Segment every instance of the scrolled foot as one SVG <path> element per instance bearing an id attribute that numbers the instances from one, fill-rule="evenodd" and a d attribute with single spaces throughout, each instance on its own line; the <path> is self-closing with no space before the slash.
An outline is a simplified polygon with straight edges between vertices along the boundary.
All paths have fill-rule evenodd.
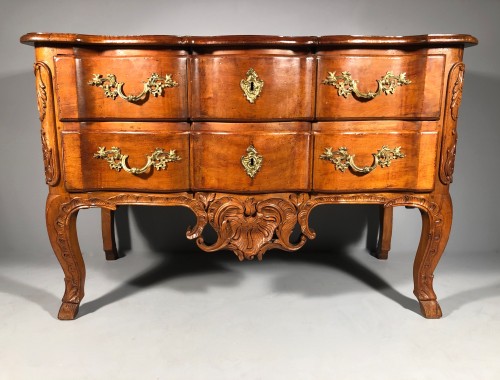
<path id="1" fill-rule="evenodd" d="M 420 307 L 422 315 L 426 318 L 431 319 L 438 319 L 442 317 L 442 312 L 439 303 L 435 300 L 419 300 Z"/>
<path id="2" fill-rule="evenodd" d="M 75 319 L 79 309 L 79 304 L 67 302 L 63 302 L 59 310 L 58 317 L 59 320 L 71 320 Z"/>

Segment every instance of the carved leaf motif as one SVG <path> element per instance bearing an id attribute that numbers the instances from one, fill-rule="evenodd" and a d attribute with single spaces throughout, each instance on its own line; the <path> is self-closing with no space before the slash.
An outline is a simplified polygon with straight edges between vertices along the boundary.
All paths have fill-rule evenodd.
<path id="1" fill-rule="evenodd" d="M 222 249 L 228 249 L 233 250 L 240 260 L 258 257 L 259 261 L 267 250 L 273 248 L 278 248 L 289 251 L 298 250 L 307 241 L 304 235 L 297 244 L 290 243 L 289 239 L 292 231 L 297 222 L 297 209 L 289 200 L 274 198 L 258 201 L 252 198 L 247 198 L 243 201 L 234 197 L 222 197 L 211 204 L 208 213 L 209 222 L 218 234 L 217 242 L 209 246 L 205 244 L 203 238 L 198 239 L 197 243 L 200 248 L 210 253 Z"/>
<path id="2" fill-rule="evenodd" d="M 37 103 L 39 114 L 39 118 L 42 123 L 45 119 L 47 104 L 47 97 L 46 86 L 43 80 L 41 71 L 43 67 L 41 62 L 37 62 L 34 66 L 34 70 L 36 79 L 37 91 Z"/>
<path id="3" fill-rule="evenodd" d="M 55 165 L 53 152 L 51 148 L 49 147 L 45 132 L 42 128 L 41 132 L 41 136 L 42 150 L 45 173 L 46 183 L 49 184 L 53 182 L 55 175 Z"/>
<path id="4" fill-rule="evenodd" d="M 465 65 L 461 64 L 458 68 L 458 72 L 456 80 L 454 86 L 453 86 L 451 103 L 450 108 L 451 106 L 451 115 L 454 121 L 458 120 L 458 113 L 462 98 L 463 85 L 464 77 Z"/>
<path id="5" fill-rule="evenodd" d="M 465 66 L 461 61 L 460 63 L 455 64 L 450 71 L 448 82 L 449 94 L 448 92 L 447 107 L 448 111 L 445 116 L 444 131 L 442 143 L 442 150 L 440 170 L 440 179 L 442 183 L 446 185 L 453 182 L 453 178 L 457 140 L 458 142 L 457 126 L 456 126 L 460 104 L 461 104 Z"/>
<path id="6" fill-rule="evenodd" d="M 39 114 L 39 118 L 41 122 L 41 139 L 46 183 L 51 186 L 56 184 L 59 179 L 59 169 L 56 148 L 56 144 L 54 141 L 56 132 L 54 122 L 52 117 L 53 113 L 52 107 L 48 108 L 49 104 L 48 100 L 52 98 L 51 73 L 48 65 L 41 61 L 34 63 L 34 72 L 36 80 L 37 103 Z"/>

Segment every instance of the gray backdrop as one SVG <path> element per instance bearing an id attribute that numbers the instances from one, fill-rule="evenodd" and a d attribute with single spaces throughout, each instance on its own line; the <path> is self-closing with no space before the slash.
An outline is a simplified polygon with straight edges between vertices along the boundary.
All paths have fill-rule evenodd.
<path id="1" fill-rule="evenodd" d="M 500 13 L 500 1 L 388 0 L 383 1 L 357 0 L 338 2 L 329 0 L 285 1 L 256 0 L 252 1 L 223 0 L 219 1 L 187 0 L 165 1 L 116 1 L 2 0 L 0 4 L 0 176 L 0 265 L 10 260 L 37 262 L 56 265 L 45 230 L 44 211 L 47 190 L 44 180 L 38 118 L 32 68 L 34 53 L 33 48 L 19 44 L 19 37 L 26 32 L 64 32 L 98 34 L 165 34 L 190 35 L 246 34 L 309 35 L 345 34 L 400 35 L 435 33 L 469 33 L 479 38 L 480 44 L 465 51 L 466 75 L 464 93 L 459 122 L 459 143 L 452 194 L 454 202 L 454 225 L 446 253 L 471 255 L 487 252 L 499 254 L 500 236 L 497 219 L 500 210 L 497 200 L 500 160 L 500 136 L 498 118 L 498 90 L 500 86 L 500 28 L 498 20 Z M 184 230 L 194 221 L 188 210 L 179 209 L 142 208 L 121 209 L 117 219 L 121 248 L 132 253 L 143 251 L 179 251 L 196 248 L 194 243 L 184 240 Z M 377 208 L 364 206 L 321 208 L 313 213 L 311 224 L 320 231 L 318 238 L 306 245 L 305 250 L 321 250 L 371 246 L 376 232 Z M 416 250 L 420 231 L 420 217 L 417 210 L 396 209 L 393 252 L 412 252 Z M 79 237 L 84 254 L 100 254 L 100 213 L 96 210 L 83 210 L 79 217 Z"/>

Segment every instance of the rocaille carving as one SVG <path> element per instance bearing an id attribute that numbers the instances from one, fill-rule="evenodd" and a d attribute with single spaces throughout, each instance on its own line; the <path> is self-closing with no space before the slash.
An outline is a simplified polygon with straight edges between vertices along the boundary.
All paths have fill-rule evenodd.
<path id="1" fill-rule="evenodd" d="M 448 184 L 452 182 L 453 178 L 457 140 L 458 142 L 457 125 L 458 113 L 462 98 L 463 85 L 465 66 L 463 63 L 456 63 L 450 71 L 448 82 L 448 90 L 447 105 L 444 126 L 446 133 L 443 134 L 442 145 L 441 163 L 440 168 L 440 179 L 443 184 Z"/>
<path id="2" fill-rule="evenodd" d="M 86 208 L 97 207 L 115 210 L 118 205 L 147 205 L 170 206 L 183 206 L 192 210 L 196 217 L 197 221 L 195 227 L 188 227 L 186 234 L 187 239 L 194 239 L 200 236 L 207 222 L 207 216 L 205 208 L 208 203 L 204 204 L 200 199 L 200 195 L 194 196 L 188 194 L 156 195 L 155 194 L 147 195 L 129 194 L 126 193 L 122 194 L 109 195 L 108 197 L 100 196 L 95 196 L 87 198 L 83 197 L 76 197 L 60 205 L 60 210 L 55 222 L 55 226 L 57 233 L 57 242 L 61 249 L 63 258 L 71 272 L 77 273 L 77 265 L 72 254 L 69 240 L 68 229 L 69 217 L 78 210 Z M 76 281 L 70 281 L 72 284 Z M 73 293 L 70 289 L 69 293 Z"/>
<path id="3" fill-rule="evenodd" d="M 243 199 L 231 196 L 225 196 L 212 202 L 208 208 L 208 221 L 217 233 L 217 241 L 211 245 L 207 245 L 202 237 L 198 238 L 197 243 L 202 250 L 212 252 L 224 249 L 230 249 L 237 255 L 240 260 L 257 258 L 261 260 L 264 253 L 269 249 L 278 248 L 287 251 L 296 251 L 306 243 L 306 237 L 302 235 L 296 244 L 290 242 L 290 237 L 297 222 L 297 207 L 290 200 L 279 198 L 270 198 L 259 201 L 251 197 Z"/>
<path id="4" fill-rule="evenodd" d="M 436 298 L 432 285 L 436 256 L 439 251 L 439 245 L 442 237 L 443 221 L 443 217 L 438 204 L 428 199 L 427 195 L 418 196 L 414 195 L 406 195 L 400 196 L 396 194 L 392 197 L 386 196 L 366 194 L 360 194 L 356 195 L 320 195 L 311 197 L 299 207 L 298 222 L 305 237 L 312 239 L 316 238 L 316 233 L 309 226 L 308 222 L 311 211 L 317 206 L 327 204 L 382 204 L 385 208 L 399 206 L 415 207 L 421 210 L 429 220 L 429 228 L 426 232 L 427 234 L 426 239 L 428 246 L 423 252 L 422 265 L 420 271 L 420 276 L 415 286 L 416 297 L 420 300 L 435 300 Z"/>
<path id="5" fill-rule="evenodd" d="M 451 226 L 452 204 L 447 184 L 452 181 L 457 138 L 456 123 L 462 96 L 464 65 L 460 62 L 464 45 L 478 43 L 473 37 L 465 35 L 413 37 L 355 37 L 335 36 L 300 39 L 261 37 L 216 37 L 180 39 L 171 36 L 123 37 L 84 36 L 60 34 L 29 34 L 21 41 L 35 44 L 36 55 L 48 61 L 35 63 L 38 108 L 42 127 L 41 137 L 47 183 L 51 185 L 46 210 L 47 225 L 51 244 L 64 272 L 66 286 L 59 318 L 74 319 L 84 293 L 85 269 L 76 234 L 77 212 L 81 209 L 96 207 L 114 211 L 120 205 L 182 206 L 193 210 L 197 225 L 188 228 L 186 235 L 205 251 L 232 250 L 240 260 L 261 258 L 269 250 L 274 248 L 294 252 L 317 235 L 309 225 L 309 216 L 315 207 L 328 204 L 373 204 L 383 211 L 398 206 L 417 207 L 422 215 L 422 231 L 413 269 L 414 289 L 425 317 L 436 318 L 442 316 L 433 288 L 433 273 L 446 245 Z M 193 65 L 185 67 L 192 81 L 182 84 L 178 91 L 169 91 L 172 95 L 185 97 L 183 118 L 168 120 L 164 119 L 162 111 L 153 106 L 147 116 L 137 111 L 149 97 L 164 96 L 166 89 L 177 86 L 170 73 L 164 77 L 154 74 L 144 82 L 142 92 L 136 95 L 124 94 L 124 82 L 119 82 L 114 74 L 95 74 L 85 86 L 91 93 L 76 88 L 81 80 L 73 68 L 69 69 L 58 57 L 70 51 L 73 60 L 86 60 L 89 66 L 101 64 L 104 43 L 111 59 L 119 66 L 122 57 L 138 62 L 137 48 L 151 60 L 165 55 L 165 47 L 191 59 L 195 54 L 203 54 L 208 60 L 225 51 L 236 51 L 241 62 L 264 57 L 269 64 L 258 68 L 261 74 L 272 79 L 278 67 L 289 68 L 275 62 L 318 60 L 316 65 L 300 65 L 301 74 L 292 80 L 309 82 L 282 100 L 270 92 L 269 104 L 247 105 L 253 112 L 240 112 L 235 119 L 221 120 L 209 112 L 201 120 L 189 118 L 193 109 L 213 100 L 210 93 L 200 97 L 190 90 L 199 85 L 199 69 Z M 99 187 L 109 171 L 106 163 L 101 163 L 104 170 L 92 171 L 94 164 L 73 174 L 68 168 L 81 167 L 89 148 L 77 134 L 88 127 L 96 139 L 99 132 L 137 138 L 137 147 L 166 136 L 176 129 L 175 124 L 210 123 L 209 133 L 228 133 L 237 144 L 228 148 L 227 153 L 240 162 L 223 163 L 213 174 L 206 171 L 202 161 L 199 168 L 191 165 L 198 152 L 192 136 L 197 133 L 196 124 L 191 129 L 192 135 L 186 138 L 190 150 L 186 157 L 184 177 L 188 191 L 175 193 L 169 182 L 159 180 L 157 188 L 151 178 L 123 176 L 116 184 L 118 191 L 107 191 Z M 435 164 L 407 163 L 417 172 L 385 169 L 379 175 L 339 177 L 352 182 L 343 188 L 346 193 L 318 193 L 326 188 L 315 181 L 329 164 L 317 165 L 318 156 L 332 163 L 336 170 L 366 174 L 378 167 L 387 167 L 411 148 L 416 150 L 412 157 L 440 151 L 438 183 L 434 182 L 436 168 Z M 328 148 L 321 155 L 316 144 L 327 135 L 337 136 L 348 135 L 347 141 L 369 142 L 370 137 L 391 134 L 391 141 L 414 141 L 416 145 L 393 148 L 384 146 L 375 154 L 372 166 L 358 167 L 346 147 Z M 258 148 L 267 155 L 274 145 L 263 138 L 277 130 L 295 135 L 306 134 L 310 145 L 301 149 L 292 148 L 278 159 L 271 153 L 264 158 L 252 144 L 245 153 L 236 147 L 252 132 L 226 132 L 221 126 L 234 121 L 251 125 L 259 123 Z M 217 71 L 214 80 L 234 82 L 237 100 L 228 95 L 228 106 L 238 110 L 244 102 L 255 103 L 263 93 L 264 82 L 252 67 L 246 73 L 238 72 L 239 64 L 226 66 L 233 72 Z M 106 160 L 111 168 L 137 174 L 149 168 L 164 169 L 168 162 L 179 161 L 175 151 L 154 151 L 143 168 L 129 168 L 119 148 L 100 147 L 95 158 Z M 325 63 L 334 61 L 351 65 L 352 72 L 360 72 L 368 61 L 370 69 L 384 75 L 377 80 L 377 88 L 363 93 L 358 87 L 359 83 L 347 70 L 341 73 L 329 72 L 322 83 L 317 70 Z M 240 192 L 231 193 L 197 192 L 197 178 L 209 175 L 215 184 L 222 175 L 232 184 L 243 177 L 242 169 L 251 177 L 262 176 L 246 185 L 237 183 Z M 65 169 L 65 176 L 96 176 L 96 187 L 83 186 L 80 193 L 72 192 L 59 171 Z M 58 108 L 93 109 L 95 118 L 88 119 L 78 112 L 74 118 L 56 117 L 54 105 L 57 101 Z M 354 97 L 358 100 L 349 113 L 332 104 L 338 99 L 325 96 L 323 89 L 329 89 L 344 98 Z M 118 97 L 135 104 L 122 103 L 125 115 L 111 118 L 105 112 Z M 304 184 L 279 169 L 304 159 L 309 167 L 296 169 Z M 440 119 L 443 67 L 451 65 L 446 90 L 445 108 Z M 112 213 L 104 211 L 103 239 L 108 243 L 112 232 Z M 290 118 L 283 118 L 302 101 L 313 111 L 307 115 L 297 112 Z M 204 229 L 209 224 L 216 232 L 215 242 L 205 242 Z M 412 187 L 414 176 L 429 178 L 430 186 Z M 81 150 L 69 154 L 70 138 L 80 139 Z M 404 72 L 395 75 L 385 64 L 411 72 L 411 82 Z M 423 141 L 412 139 L 418 134 L 431 133 L 436 138 Z M 51 66 L 57 69 L 57 98 L 54 93 Z M 315 119 L 313 110 L 325 106 L 329 111 Z M 392 213 L 382 213 L 383 225 L 392 223 Z M 382 94 L 388 95 L 387 102 L 369 102 Z M 142 183 L 150 193 L 137 193 L 137 182 Z M 103 102 L 96 105 L 94 99 L 87 99 L 95 91 Z M 310 128 L 312 121 L 325 122 L 319 129 Z M 393 187 L 396 174 L 401 176 L 401 187 Z M 293 127 L 300 122 L 310 126 L 307 130 Z M 148 133 L 133 133 L 137 128 L 147 128 Z M 382 237 L 386 243 L 390 236 L 386 229 Z M 85 49 L 75 49 L 85 39 Z M 231 191 L 223 186 L 212 186 L 222 191 Z M 323 178 L 336 182 L 337 175 Z M 399 58 L 395 64 L 394 47 Z M 66 165 L 58 165 L 63 156 Z M 305 189 L 302 194 L 291 189 Z M 292 233 L 298 225 L 301 231 Z M 69 150 L 63 153 L 58 146 Z M 357 146 L 349 146 L 353 153 Z"/>
<path id="6" fill-rule="evenodd" d="M 52 136 L 55 136 L 55 126 L 52 117 L 48 117 L 47 113 L 53 114 L 53 109 L 48 109 L 49 96 L 52 97 L 52 77 L 50 69 L 46 63 L 39 61 L 34 64 L 34 72 L 36 80 L 37 98 L 37 103 L 41 125 L 41 139 L 45 176 L 46 183 L 51 186 L 56 184 L 59 179 L 59 171 L 57 155 L 54 151 L 55 147 L 53 147 L 52 142 L 48 135 L 49 129 Z"/>

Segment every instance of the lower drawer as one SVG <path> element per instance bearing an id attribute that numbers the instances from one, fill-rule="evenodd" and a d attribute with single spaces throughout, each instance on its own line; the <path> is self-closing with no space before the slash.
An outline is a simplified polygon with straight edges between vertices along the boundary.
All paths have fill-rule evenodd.
<path id="1" fill-rule="evenodd" d="M 438 132 L 433 131 L 429 132 L 400 131 L 396 132 L 357 132 L 314 133 L 313 184 L 313 190 L 318 191 L 336 192 L 401 190 L 424 191 L 432 190 L 434 186 Z"/>
<path id="2" fill-rule="evenodd" d="M 192 186 L 194 190 L 210 190 L 248 192 L 291 191 L 305 191 L 310 190 L 310 162 L 311 140 L 309 131 L 310 123 L 266 123 L 262 124 L 228 123 L 195 123 L 192 132 Z"/>
<path id="3" fill-rule="evenodd" d="M 108 132 L 64 131 L 63 136 L 63 155 L 65 187 L 69 191 L 110 190 L 157 191 L 167 192 L 189 190 L 189 132 Z"/>

